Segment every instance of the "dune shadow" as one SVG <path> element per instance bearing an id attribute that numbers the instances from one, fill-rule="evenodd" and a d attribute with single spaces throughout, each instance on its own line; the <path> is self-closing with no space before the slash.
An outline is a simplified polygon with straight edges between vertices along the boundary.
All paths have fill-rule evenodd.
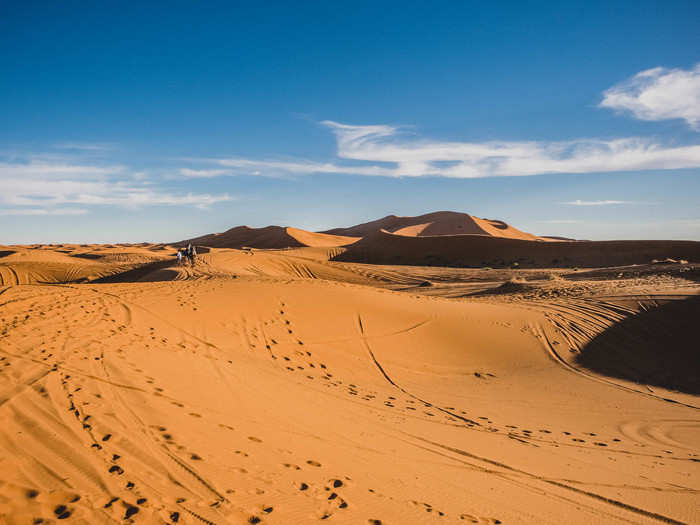
<path id="1" fill-rule="evenodd" d="M 585 346 L 577 359 L 578 364 L 601 374 L 696 395 L 700 395 L 700 335 L 698 328 L 700 317 L 700 296 L 692 296 L 683 300 L 673 300 L 628 318 L 598 335 Z"/>
<path id="2" fill-rule="evenodd" d="M 154 282 L 172 280 L 176 279 L 180 273 L 177 270 L 177 261 L 169 260 L 153 262 L 144 264 L 136 268 L 123 272 L 107 276 L 97 279 L 91 282 L 97 284 L 112 283 Z"/>

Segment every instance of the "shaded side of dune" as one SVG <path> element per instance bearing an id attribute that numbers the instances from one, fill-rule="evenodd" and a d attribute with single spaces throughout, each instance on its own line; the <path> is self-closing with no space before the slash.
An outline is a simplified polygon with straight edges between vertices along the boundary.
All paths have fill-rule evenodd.
<path id="1" fill-rule="evenodd" d="M 169 259 L 150 263 L 144 264 L 136 268 L 110 275 L 91 281 L 93 283 L 119 283 L 140 282 L 167 281 L 175 279 L 178 275 L 177 269 L 175 267 L 177 263 L 174 259 Z"/>
<path id="2" fill-rule="evenodd" d="M 687 299 L 671 301 L 628 318 L 598 335 L 585 347 L 577 358 L 578 364 L 601 374 L 696 395 L 700 394 L 700 333 L 697 326 L 700 315 L 700 296 L 693 296 Z"/>
<path id="3" fill-rule="evenodd" d="M 378 264 L 460 267 L 492 267 L 496 268 L 511 267 L 527 268 L 584 267 L 599 267 L 649 263 L 654 259 L 671 258 L 688 260 L 692 262 L 700 261 L 700 241 L 601 241 L 547 242 L 498 238 L 476 235 L 464 235 L 421 237 L 411 237 L 396 235 L 383 231 L 366 237 L 349 247 L 342 253 L 333 258 L 337 261 Z"/>

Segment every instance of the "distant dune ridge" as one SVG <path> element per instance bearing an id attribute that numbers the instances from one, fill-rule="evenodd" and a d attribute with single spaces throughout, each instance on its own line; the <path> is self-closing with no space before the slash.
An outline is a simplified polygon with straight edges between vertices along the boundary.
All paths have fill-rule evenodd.
<path id="1" fill-rule="evenodd" d="M 392 215 L 373 221 L 356 225 L 346 228 L 340 228 L 319 232 L 312 232 L 297 228 L 272 225 L 260 228 L 252 228 L 248 226 L 238 226 L 221 233 L 209 234 L 173 243 L 179 245 L 190 243 L 198 245 L 221 248 L 239 248 L 246 247 L 264 249 L 275 249 L 307 247 L 329 247 L 348 246 L 363 237 L 383 230 L 403 236 L 418 237 L 456 235 L 482 235 L 501 238 L 548 241 L 553 239 L 533 235 L 519 230 L 500 220 L 483 219 L 465 213 L 446 211 L 440 211 L 413 217 L 403 217 Z"/>
<path id="2" fill-rule="evenodd" d="M 360 239 L 353 237 L 348 237 L 311 232 L 291 227 L 273 226 L 259 228 L 253 228 L 246 226 L 238 226 L 221 233 L 210 234 L 174 243 L 180 245 L 191 243 L 197 245 L 219 248 L 241 248 L 246 247 L 264 249 L 275 249 L 308 247 L 332 247 L 348 245 Z"/>
<path id="3" fill-rule="evenodd" d="M 553 236 L 538 236 L 518 229 L 501 220 L 479 218 L 465 213 L 446 211 L 440 211 L 413 217 L 389 215 L 380 219 L 344 228 L 337 228 L 319 232 L 312 232 L 292 227 L 270 226 L 262 228 L 236 227 L 220 233 L 206 235 L 174 243 L 179 246 L 189 243 L 216 248 L 234 248 L 281 249 L 315 247 L 320 248 L 338 248 L 332 255 L 334 261 L 383 264 L 466 267 L 513 267 L 530 268 L 563 267 L 597 267 L 648 263 L 655 259 L 671 258 L 700 262 L 700 243 L 693 241 L 583 241 Z"/>

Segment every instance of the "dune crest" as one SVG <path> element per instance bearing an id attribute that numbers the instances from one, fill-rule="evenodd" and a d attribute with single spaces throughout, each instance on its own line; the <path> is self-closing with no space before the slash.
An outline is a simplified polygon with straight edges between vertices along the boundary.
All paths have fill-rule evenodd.
<path id="1" fill-rule="evenodd" d="M 224 248 L 242 248 L 277 249 L 307 247 L 331 247 L 344 246 L 356 242 L 358 238 L 347 236 L 334 235 L 312 232 L 296 228 L 276 226 L 273 225 L 261 228 L 253 228 L 246 226 L 238 226 L 221 233 L 208 234 L 198 237 L 177 242 L 176 245 L 184 245 L 190 243 L 209 247 Z"/>
<path id="2" fill-rule="evenodd" d="M 485 235 L 495 237 L 528 240 L 548 240 L 519 230 L 502 221 L 479 218 L 465 213 L 446 211 L 440 211 L 417 216 L 400 217 L 392 215 L 373 221 L 345 228 L 338 228 L 322 232 L 337 235 L 360 236 L 370 235 L 382 230 L 399 235 L 412 237 L 423 236 L 472 235 Z"/>

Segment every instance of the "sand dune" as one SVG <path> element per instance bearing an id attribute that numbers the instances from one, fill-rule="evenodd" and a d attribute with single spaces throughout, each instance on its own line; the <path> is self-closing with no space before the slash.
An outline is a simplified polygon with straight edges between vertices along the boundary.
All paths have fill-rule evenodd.
<path id="1" fill-rule="evenodd" d="M 462 235 L 419 237 L 404 236 L 382 231 L 367 236 L 336 256 L 333 260 L 379 264 L 398 264 L 440 266 L 497 267 L 517 265 L 524 268 L 545 267 L 592 267 L 650 263 L 654 259 L 671 257 L 700 262 L 700 242 L 690 241 L 608 241 L 540 242 L 515 239 L 506 239 L 474 235 Z"/>
<path id="2" fill-rule="evenodd" d="M 338 228 L 324 232 L 329 234 L 355 236 L 367 236 L 383 230 L 403 236 L 481 235 L 530 240 L 538 240 L 539 238 L 531 234 L 523 232 L 499 220 L 483 219 L 464 213 L 441 211 L 414 217 L 402 217 L 390 215 L 381 219 L 357 225 L 347 228 Z"/>
<path id="3" fill-rule="evenodd" d="M 212 234 L 177 242 L 176 245 L 182 245 L 190 243 L 211 247 L 226 248 L 241 248 L 245 247 L 265 249 L 276 249 L 308 246 L 313 247 L 329 247 L 349 245 L 359 239 L 351 237 L 310 232 L 292 227 L 269 226 L 262 228 L 251 228 L 247 226 L 239 226 L 221 233 Z"/>
<path id="4" fill-rule="evenodd" d="M 109 275 L 121 273 L 164 258 L 173 259 L 174 251 L 171 247 L 169 255 L 160 254 L 160 250 L 153 251 L 151 245 L 147 247 L 127 246 L 117 247 L 113 246 L 77 245 L 62 245 L 42 247 L 15 247 L 0 251 L 0 286 L 5 285 L 41 283 L 69 283 L 95 280 Z"/>
<path id="5" fill-rule="evenodd" d="M 369 265 L 327 260 L 345 249 L 325 245 L 279 250 L 213 248 L 192 266 L 176 266 L 172 248 L 158 246 L 2 247 L 0 272 L 52 273 L 55 265 L 74 265 L 61 284 L 3 282 L 0 297 L 0 523 L 84 523 L 344 523 L 399 524 L 466 523 L 697 523 L 700 421 L 693 325 L 700 289 L 697 265 L 680 263 L 577 272 L 570 270 L 497 270 Z M 474 239 L 547 248 L 561 244 L 470 236 Z M 409 237 L 384 233 L 390 239 L 419 244 L 437 237 Z M 73 278 L 93 271 L 96 277 L 77 284 Z"/>

